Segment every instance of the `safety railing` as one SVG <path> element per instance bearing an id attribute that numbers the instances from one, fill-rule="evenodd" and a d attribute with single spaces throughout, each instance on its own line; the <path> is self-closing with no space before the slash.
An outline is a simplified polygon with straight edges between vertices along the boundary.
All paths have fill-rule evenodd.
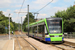
<path id="1" fill-rule="evenodd" d="M 65 32 L 64 34 L 64 38 L 75 38 L 75 32 Z"/>

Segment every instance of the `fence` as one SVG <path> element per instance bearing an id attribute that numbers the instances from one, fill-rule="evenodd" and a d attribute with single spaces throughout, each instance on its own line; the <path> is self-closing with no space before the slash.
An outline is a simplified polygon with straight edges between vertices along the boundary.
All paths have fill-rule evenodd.
<path id="1" fill-rule="evenodd" d="M 65 32 L 64 34 L 64 38 L 75 38 L 75 32 Z"/>

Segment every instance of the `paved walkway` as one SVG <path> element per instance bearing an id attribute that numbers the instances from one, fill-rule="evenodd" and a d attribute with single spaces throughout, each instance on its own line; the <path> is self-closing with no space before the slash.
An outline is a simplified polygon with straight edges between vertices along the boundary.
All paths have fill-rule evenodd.
<path id="1" fill-rule="evenodd" d="M 0 50 L 15 50 L 13 49 L 14 47 L 14 40 L 0 40 Z"/>
<path id="2" fill-rule="evenodd" d="M 75 43 L 75 39 L 71 39 L 65 38 L 64 41 L 66 41 L 70 42 Z"/>

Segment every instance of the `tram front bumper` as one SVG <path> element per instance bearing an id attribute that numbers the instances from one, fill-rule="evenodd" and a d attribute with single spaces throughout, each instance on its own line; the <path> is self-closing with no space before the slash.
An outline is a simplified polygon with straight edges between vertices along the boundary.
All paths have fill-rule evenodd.
<path id="1" fill-rule="evenodd" d="M 51 37 L 51 41 L 62 41 L 62 37 Z"/>

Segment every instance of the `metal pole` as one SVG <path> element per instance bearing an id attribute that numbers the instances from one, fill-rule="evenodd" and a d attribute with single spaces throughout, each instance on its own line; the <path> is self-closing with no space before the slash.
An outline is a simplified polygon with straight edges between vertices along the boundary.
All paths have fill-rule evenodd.
<path id="1" fill-rule="evenodd" d="M 22 16 L 21 18 L 21 34 L 22 32 Z"/>
<path id="2" fill-rule="evenodd" d="M 20 23 L 19 25 L 19 33 L 21 29 L 20 27 Z M 19 20 L 19 22 L 20 22 L 20 21 Z"/>
<path id="3" fill-rule="evenodd" d="M 19 21 L 18 23 L 18 33 L 19 31 Z"/>
<path id="4" fill-rule="evenodd" d="M 18 23 L 18 32 L 20 32 L 20 23 L 19 25 L 20 20 Z"/>
<path id="5" fill-rule="evenodd" d="M 35 18 L 35 12 L 34 14 L 34 20 Z"/>
<path id="6" fill-rule="evenodd" d="M 10 13 L 9 15 L 9 41 L 10 39 Z"/>
<path id="7" fill-rule="evenodd" d="M 29 5 L 27 5 L 28 7 L 28 39 L 29 37 Z"/>
<path id="8" fill-rule="evenodd" d="M 37 13 L 36 19 L 37 21 L 38 14 L 40 13 Z"/>
<path id="9" fill-rule="evenodd" d="M 35 20 L 36 19 L 37 19 L 37 17 L 39 13 L 34 13 Z M 35 16 L 35 14 L 37 14 L 36 18 Z"/>

